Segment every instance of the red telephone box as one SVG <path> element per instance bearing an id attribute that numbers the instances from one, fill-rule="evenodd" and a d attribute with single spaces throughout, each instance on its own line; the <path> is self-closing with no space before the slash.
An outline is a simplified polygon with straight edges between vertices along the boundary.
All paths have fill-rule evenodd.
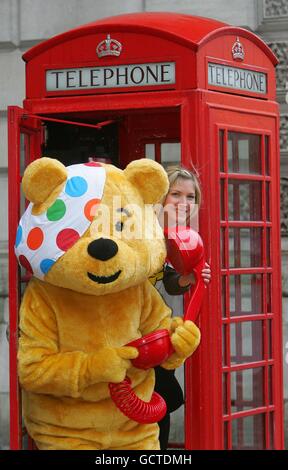
<path id="1" fill-rule="evenodd" d="M 165 164 L 179 159 L 186 167 L 196 166 L 200 174 L 204 200 L 200 213 L 200 232 L 207 248 L 207 256 L 211 261 L 213 276 L 199 319 L 202 336 L 201 346 L 186 365 L 185 396 L 185 448 L 190 449 L 283 449 L 283 392 L 282 375 L 279 208 L 279 115 L 276 101 L 275 70 L 277 60 L 269 48 L 251 32 L 206 18 L 170 13 L 141 13 L 108 18 L 72 30 L 41 43 L 24 54 L 26 65 L 26 97 L 22 107 L 9 106 L 10 341 L 11 449 L 18 449 L 22 447 L 21 416 L 16 364 L 19 300 L 21 287 L 25 287 L 25 274 L 18 271 L 13 248 L 19 216 L 25 202 L 21 203 L 20 188 L 21 175 L 26 164 L 41 155 L 54 156 L 67 164 L 86 161 L 91 154 L 109 158 L 122 168 L 130 161 L 147 156 Z"/>

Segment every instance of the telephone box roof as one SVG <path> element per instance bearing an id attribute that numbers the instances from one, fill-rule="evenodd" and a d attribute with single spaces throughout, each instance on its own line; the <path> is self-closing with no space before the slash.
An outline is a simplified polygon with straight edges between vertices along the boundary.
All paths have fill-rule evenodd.
<path id="1" fill-rule="evenodd" d="M 105 18 L 78 27 L 53 37 L 35 46 L 23 54 L 23 60 L 27 62 L 49 49 L 64 42 L 98 32 L 113 32 L 118 31 L 146 33 L 169 39 L 175 42 L 181 43 L 196 50 L 211 39 L 222 35 L 231 34 L 240 35 L 245 37 L 253 42 L 264 51 L 274 65 L 278 64 L 278 60 L 269 47 L 256 35 L 243 28 L 235 27 L 213 19 L 170 12 L 146 12 L 144 13 L 133 13 Z"/>

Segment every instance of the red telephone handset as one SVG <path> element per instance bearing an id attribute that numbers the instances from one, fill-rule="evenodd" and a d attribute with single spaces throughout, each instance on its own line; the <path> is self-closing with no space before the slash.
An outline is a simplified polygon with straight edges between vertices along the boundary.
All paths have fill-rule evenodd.
<path id="1" fill-rule="evenodd" d="M 184 316 L 184 320 L 188 320 L 195 321 L 199 313 L 205 291 L 207 287 L 202 276 L 202 271 L 205 266 L 205 256 L 203 242 L 198 232 L 188 227 L 180 226 L 165 229 L 164 232 L 166 238 L 167 254 L 168 259 L 177 272 L 183 275 L 194 273 L 196 282 L 193 291 L 189 304 Z"/>
<path id="2" fill-rule="evenodd" d="M 190 228 L 179 226 L 163 230 L 166 238 L 167 251 L 168 259 L 179 274 L 190 274 L 192 270 L 196 278 L 196 282 L 184 319 L 194 321 L 198 315 L 206 288 L 204 281 L 201 274 L 205 265 L 204 250 L 202 239 L 198 233 Z M 145 402 L 136 395 L 132 388 L 130 379 L 127 377 L 119 384 L 109 383 L 110 394 L 112 399 L 118 408 L 129 418 L 140 423 L 152 423 L 160 421 L 166 414 L 166 404 L 162 397 L 157 393 L 153 392 L 150 402 Z M 163 329 L 151 333 L 131 342 L 126 346 L 133 346 L 138 348 L 139 354 L 137 358 L 131 361 L 134 367 L 142 369 L 147 369 L 152 368 L 164 362 L 174 351 L 168 330 Z"/>

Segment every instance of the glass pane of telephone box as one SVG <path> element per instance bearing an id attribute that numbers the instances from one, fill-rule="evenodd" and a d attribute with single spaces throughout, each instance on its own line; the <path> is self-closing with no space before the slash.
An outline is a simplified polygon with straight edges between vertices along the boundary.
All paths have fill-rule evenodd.
<path id="1" fill-rule="evenodd" d="M 265 188 L 266 200 L 266 219 L 267 221 L 271 221 L 270 209 L 271 195 L 270 193 L 271 185 L 269 182 L 266 182 Z"/>
<path id="2" fill-rule="evenodd" d="M 184 404 L 179 408 L 171 413 L 170 420 L 171 425 L 170 426 L 169 442 L 174 443 L 181 444 L 185 442 L 185 435 L 184 426 L 185 420 L 184 411 L 185 413 Z M 185 388 L 184 371 L 184 366 L 180 366 L 182 367 L 177 368 L 175 372 L 175 376 L 179 383 L 184 393 Z"/>
<path id="3" fill-rule="evenodd" d="M 263 313 L 263 274 L 243 274 L 241 275 L 230 275 L 230 314 L 232 317 L 250 314 L 259 314 Z"/>
<path id="4" fill-rule="evenodd" d="M 248 416 L 244 418 L 237 418 L 232 421 L 232 450 L 261 450 L 265 449 L 265 414 L 258 414 L 256 415 Z"/>
<path id="5" fill-rule="evenodd" d="M 267 280 L 266 285 L 266 301 L 267 313 L 272 313 L 272 276 L 271 274 L 267 274 L 266 279 Z"/>
<path id="6" fill-rule="evenodd" d="M 184 429 L 184 425 L 185 421 L 184 412 L 185 412 L 184 405 L 183 405 L 175 411 L 171 413 L 170 418 L 170 427 L 169 442 L 172 443 L 182 444 L 185 440 Z M 184 299 L 182 295 L 169 295 L 165 290 L 163 283 L 158 283 L 156 286 L 159 292 L 168 306 L 172 309 L 174 316 L 183 316 L 184 312 Z M 175 376 L 179 383 L 184 395 L 185 391 L 185 377 L 184 366 L 178 367 L 175 372 Z M 169 387 L 169 381 L 166 386 Z"/>
<path id="7" fill-rule="evenodd" d="M 262 198 L 261 189 L 262 185 L 261 182 L 255 181 L 230 180 L 228 184 L 228 190 L 229 220 L 254 221 L 262 220 Z"/>
<path id="8" fill-rule="evenodd" d="M 270 160 L 269 143 L 269 137 L 267 136 L 265 136 L 265 171 L 266 175 L 270 175 Z"/>
<path id="9" fill-rule="evenodd" d="M 225 181 L 226 180 L 222 179 L 220 181 L 220 216 L 221 220 L 225 220 L 227 215 L 226 216 L 225 205 Z"/>
<path id="10" fill-rule="evenodd" d="M 29 134 L 21 133 L 20 134 L 20 175 L 23 176 L 26 167 L 28 163 L 28 160 L 30 152 L 31 138 Z M 21 185 L 20 190 L 20 214 L 21 216 L 24 212 L 29 202 L 30 201 L 26 200 Z"/>
<path id="11" fill-rule="evenodd" d="M 220 171 L 223 172 L 224 172 L 224 132 L 222 129 L 219 133 L 219 147 L 220 165 Z"/>
<path id="12" fill-rule="evenodd" d="M 222 392 L 223 398 L 222 396 L 223 409 L 223 413 L 224 415 L 228 414 L 228 405 L 227 386 L 227 382 L 228 374 L 224 373 L 222 376 Z"/>
<path id="13" fill-rule="evenodd" d="M 224 450 L 228 450 L 228 440 L 229 430 L 229 426 L 228 422 L 225 421 L 223 424 L 223 436 L 224 446 Z"/>
<path id="14" fill-rule="evenodd" d="M 226 276 L 222 276 L 221 279 L 221 303 L 222 317 L 227 317 L 227 293 L 226 289 L 227 283 L 227 278 Z"/>
<path id="15" fill-rule="evenodd" d="M 254 368 L 231 372 L 231 409 L 232 413 L 244 411 L 264 406 L 264 369 L 259 367 L 260 368 Z"/>
<path id="16" fill-rule="evenodd" d="M 170 414 L 170 427 L 169 442 L 174 443 L 184 443 L 185 439 L 184 430 L 184 424 L 185 420 L 184 413 L 184 404 L 182 406 Z M 184 313 L 184 301 L 183 296 L 170 296 L 165 290 L 164 298 L 165 302 L 171 307 L 173 311 L 173 315 L 182 317 Z M 180 385 L 184 395 L 185 387 L 185 376 L 184 365 L 175 370 L 175 376 Z"/>
<path id="17" fill-rule="evenodd" d="M 227 334 L 229 334 L 229 332 L 228 325 L 223 325 L 222 328 L 222 362 L 223 366 L 227 366 L 227 355 L 228 357 L 227 350 L 227 346 L 226 348 L 227 340 Z"/>
<path id="18" fill-rule="evenodd" d="M 225 268 L 227 263 L 226 260 L 226 254 L 225 250 L 226 244 L 225 242 L 226 228 L 221 227 L 220 240 L 220 244 L 221 262 L 221 267 L 224 268 Z"/>
<path id="19" fill-rule="evenodd" d="M 231 365 L 260 361 L 264 359 L 263 342 L 263 321 L 253 321 L 251 322 L 243 322 L 231 323 L 230 328 L 230 345 Z"/>
<path id="20" fill-rule="evenodd" d="M 22 176 L 27 165 L 27 159 L 28 153 L 27 151 L 30 145 L 30 138 L 29 134 L 20 133 L 20 175 Z"/>
<path id="21" fill-rule="evenodd" d="M 259 174 L 261 174 L 261 137 L 258 135 L 249 134 L 232 132 L 228 132 L 228 169 L 229 173 Z"/>
<path id="22" fill-rule="evenodd" d="M 181 164 L 181 144 L 177 142 L 171 143 L 161 143 L 161 164 L 165 167 L 173 165 L 177 165 L 177 166 Z M 156 152 L 155 143 L 146 143 L 145 146 L 145 157 L 152 160 L 156 161 Z"/>
<path id="23" fill-rule="evenodd" d="M 161 161 L 162 165 L 166 168 L 167 166 L 174 165 L 179 165 L 181 161 L 181 144 L 176 142 L 173 143 L 162 143 L 161 146 Z"/>
<path id="24" fill-rule="evenodd" d="M 263 233 L 263 229 L 259 228 L 229 228 L 229 267 L 235 268 L 256 267 L 263 265 L 262 257 Z"/>
<path id="25" fill-rule="evenodd" d="M 147 158 L 155 161 L 155 144 L 145 144 L 145 157 Z"/>
<path id="26" fill-rule="evenodd" d="M 268 401 L 269 405 L 273 405 L 274 401 L 274 394 L 273 390 L 274 378 L 273 376 L 274 370 L 273 366 L 269 366 L 268 369 Z M 284 383 L 288 383 L 287 382 L 284 378 Z M 286 374 L 284 372 L 284 377 L 287 373 L 286 371 Z"/>
<path id="27" fill-rule="evenodd" d="M 275 449 L 274 444 L 275 423 L 274 420 L 274 413 L 272 412 L 270 412 L 268 416 L 269 416 L 269 441 L 270 447 L 269 445 L 270 450 L 271 450 Z M 285 445 L 286 450 L 287 449 L 287 445 Z"/>
<path id="28" fill-rule="evenodd" d="M 273 329 L 272 331 L 273 325 L 273 320 L 267 320 L 266 322 L 266 326 L 267 344 L 267 351 L 268 359 L 272 359 L 273 357 Z M 287 338 L 287 336 L 285 336 L 283 337 Z"/>
<path id="29" fill-rule="evenodd" d="M 271 230 L 272 229 L 268 228 L 266 230 L 266 262 L 267 266 L 271 266 L 271 234 Z"/>

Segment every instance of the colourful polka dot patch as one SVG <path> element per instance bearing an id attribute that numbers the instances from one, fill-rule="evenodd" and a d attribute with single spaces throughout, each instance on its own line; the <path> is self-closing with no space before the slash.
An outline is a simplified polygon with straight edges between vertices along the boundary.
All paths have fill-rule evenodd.
<path id="1" fill-rule="evenodd" d="M 79 176 L 76 176 L 69 179 L 68 180 L 66 184 L 65 190 L 66 194 L 67 194 L 72 197 L 79 197 L 86 193 L 88 188 L 88 184 L 84 178 Z"/>
<path id="2" fill-rule="evenodd" d="M 23 231 L 21 225 L 19 225 L 17 229 L 15 245 L 16 249 L 18 247 L 22 240 Z"/>
<path id="3" fill-rule="evenodd" d="M 47 259 L 43 259 L 40 264 L 40 268 L 43 274 L 47 274 L 47 273 L 53 265 L 55 262 L 54 260 L 45 258 Z"/>
<path id="4" fill-rule="evenodd" d="M 91 222 L 95 216 L 98 204 L 100 203 L 100 200 L 98 199 L 91 199 L 85 204 L 84 211 L 85 217 Z"/>
<path id="5" fill-rule="evenodd" d="M 105 168 L 97 162 L 90 162 L 85 164 L 72 165 L 67 167 L 68 173 L 67 181 L 64 189 L 45 213 L 37 216 L 32 214 L 33 205 L 29 204 L 21 219 L 17 230 L 15 244 L 15 252 L 21 265 L 39 279 L 43 279 L 54 264 L 68 250 L 74 245 L 89 227 L 95 215 L 98 205 L 101 201 L 104 190 L 106 175 Z"/>
<path id="6" fill-rule="evenodd" d="M 41 247 L 42 244 L 44 239 L 44 234 L 42 229 L 38 227 L 32 228 L 29 232 L 27 239 L 27 246 L 32 250 L 36 250 Z"/>
<path id="7" fill-rule="evenodd" d="M 91 162 L 84 163 L 85 167 L 86 166 L 101 167 L 102 165 L 100 163 L 94 162 L 93 161 Z"/>
<path id="8" fill-rule="evenodd" d="M 56 243 L 60 250 L 64 251 L 65 252 L 66 251 L 73 246 L 80 237 L 79 233 L 75 230 L 70 228 L 68 228 L 59 232 L 56 239 Z"/>
<path id="9" fill-rule="evenodd" d="M 47 217 L 49 221 L 57 221 L 61 219 L 65 216 L 66 210 L 66 206 L 64 201 L 60 199 L 57 199 L 53 204 L 47 211 Z"/>

